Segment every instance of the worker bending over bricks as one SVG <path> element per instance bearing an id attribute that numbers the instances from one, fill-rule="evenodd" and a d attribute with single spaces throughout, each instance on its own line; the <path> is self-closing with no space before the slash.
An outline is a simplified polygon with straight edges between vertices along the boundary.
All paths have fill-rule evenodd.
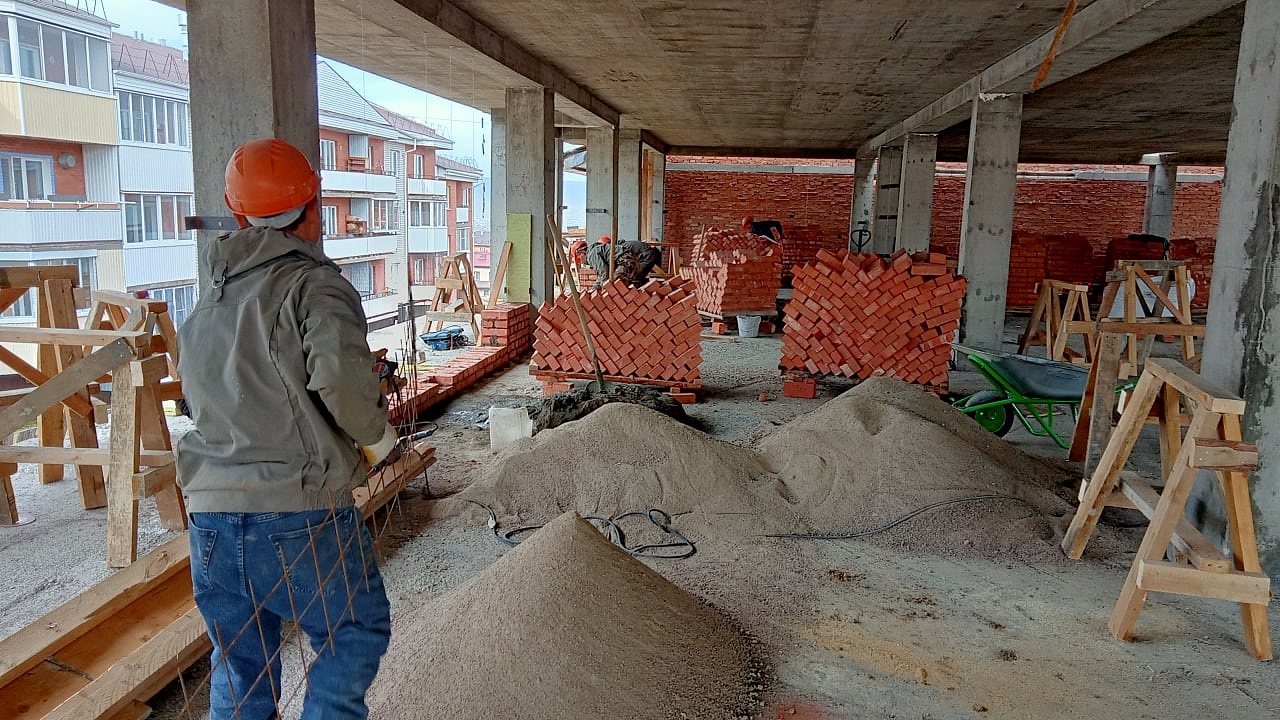
<path id="1" fill-rule="evenodd" d="M 637 241 L 623 241 L 615 244 L 610 236 L 604 235 L 596 242 L 589 244 L 584 240 L 576 241 L 572 247 L 572 253 L 579 264 L 586 262 L 596 273 L 595 289 L 600 289 L 610 280 L 620 280 L 634 287 L 642 286 L 648 279 L 649 273 L 662 261 L 662 253 L 660 248 Z M 610 277 L 610 249 L 614 255 L 614 272 Z"/>

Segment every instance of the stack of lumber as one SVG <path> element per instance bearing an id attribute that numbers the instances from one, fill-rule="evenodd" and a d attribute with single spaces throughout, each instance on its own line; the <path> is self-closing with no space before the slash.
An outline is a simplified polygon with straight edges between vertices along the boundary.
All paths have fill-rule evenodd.
<path id="1" fill-rule="evenodd" d="M 786 307 L 781 368 L 793 377 L 830 375 L 862 379 L 875 376 L 888 376 L 942 390 L 947 387 L 950 346 L 958 328 L 966 281 L 951 273 L 942 254 L 909 254 L 902 250 L 887 259 L 873 254 L 854 254 L 821 250 L 814 262 L 795 268 L 793 300 Z"/>
<path id="2" fill-rule="evenodd" d="M 700 388 L 701 342 L 701 320 L 695 307 L 696 300 L 691 285 L 683 280 L 663 281 L 653 280 L 641 288 L 633 288 L 620 281 L 607 284 L 600 290 L 583 293 L 581 298 L 603 374 L 613 381 L 671 387 Z M 594 377 L 589 353 L 571 297 L 562 295 L 540 307 L 535 329 L 531 373 L 545 382 Z"/>
<path id="3" fill-rule="evenodd" d="M 719 317 L 729 314 L 773 314 L 776 309 L 777 292 L 781 284 L 781 252 L 777 245 L 759 236 L 712 229 L 695 236 L 694 259 L 680 269 L 681 277 L 696 283 L 697 308 L 700 312 Z"/>

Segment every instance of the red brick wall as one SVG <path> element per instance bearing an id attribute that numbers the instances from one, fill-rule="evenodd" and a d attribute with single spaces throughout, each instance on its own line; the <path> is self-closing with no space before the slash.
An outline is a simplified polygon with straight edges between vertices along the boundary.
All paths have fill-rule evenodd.
<path id="1" fill-rule="evenodd" d="M 1023 178 L 1019 181 L 1016 200 L 1008 304 L 1016 309 L 1034 304 L 1036 283 L 1045 278 L 1099 284 L 1114 260 L 1159 258 L 1160 246 L 1129 242 L 1126 235 L 1141 231 L 1146 192 L 1145 181 L 1084 180 Z M 1213 247 L 1216 239 L 1221 183 L 1183 183 L 1178 186 L 1175 197 L 1173 258 L 1187 260 L 1198 287 L 1193 307 L 1206 308 Z M 964 198 L 963 176 L 940 176 L 935 185 L 932 249 L 957 259 Z"/>
<path id="2" fill-rule="evenodd" d="M 1112 259 L 1159 257 L 1159 246 L 1128 247 L 1127 234 L 1141 231 L 1146 192 L 1146 181 L 1050 179 L 1031 177 L 1018 181 L 1009 291 L 1009 307 L 1028 307 L 1034 303 L 1034 285 L 1047 277 L 1071 281 L 1100 283 Z M 665 239 L 682 243 L 682 257 L 690 257 L 693 236 L 705 227 L 737 228 L 746 213 L 761 219 L 778 219 L 794 242 L 791 247 L 784 245 L 784 271 L 791 263 L 808 261 L 818 249 L 844 249 L 847 242 L 853 176 L 845 175 L 790 174 L 669 170 L 665 176 Z M 1173 258 L 1188 260 L 1198 285 L 1194 306 L 1206 307 L 1221 190 L 1221 183 L 1183 183 L 1178 186 L 1175 205 Z M 935 184 L 932 249 L 957 259 L 964 194 L 963 175 L 940 175 Z M 717 162 L 725 164 L 818 164 L 814 161 L 743 159 L 669 158 L 669 162 Z M 828 165 L 844 165 L 848 161 L 828 161 Z"/>
<path id="3" fill-rule="evenodd" d="M 800 231 L 807 238 L 805 257 L 792 257 L 784 244 L 784 264 L 810 258 L 822 247 L 835 250 L 847 247 L 852 194 L 852 175 L 842 175 L 669 171 L 664 175 L 664 241 L 681 242 L 681 257 L 691 257 L 693 237 L 705 228 L 739 229 L 744 216 L 751 215 L 757 219 L 775 219 L 782 223 L 786 236 L 793 237 Z"/>
<path id="4" fill-rule="evenodd" d="M 420 147 L 415 151 L 407 152 L 406 166 L 409 177 L 416 177 L 414 157 L 419 156 L 423 157 L 423 167 L 421 177 L 425 179 L 434 179 L 436 172 L 435 161 L 436 163 L 436 148 L 430 147 Z"/>
<path id="5" fill-rule="evenodd" d="M 86 192 L 82 146 L 75 143 L 40 140 L 14 136 L 2 136 L 0 140 L 0 152 L 5 152 L 47 157 L 51 163 L 55 186 L 49 194 L 84 196 Z M 57 156 L 64 153 L 71 153 L 76 159 L 75 167 L 67 170 L 57 163 Z"/>

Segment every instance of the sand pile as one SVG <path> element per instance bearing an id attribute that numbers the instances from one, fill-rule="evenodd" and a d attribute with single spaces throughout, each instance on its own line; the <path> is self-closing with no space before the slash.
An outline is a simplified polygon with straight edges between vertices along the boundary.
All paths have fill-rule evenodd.
<path id="1" fill-rule="evenodd" d="M 692 420 L 686 413 L 682 404 L 669 393 L 653 387 L 618 383 L 608 383 L 604 390 L 595 390 L 592 382 L 567 391 L 553 394 L 531 403 L 528 407 L 535 433 L 556 427 L 568 422 L 582 418 L 609 403 L 626 402 L 647 407 L 686 424 L 692 424 Z"/>
<path id="2" fill-rule="evenodd" d="M 991 555 L 1007 552 L 1034 556 L 1052 551 L 1054 532 L 1048 518 L 1073 510 L 1053 489 L 1068 481 L 1061 473 L 984 430 L 960 412 L 914 386 L 887 378 L 872 378 L 832 400 L 814 412 L 789 423 L 762 441 L 761 450 L 769 467 L 778 474 L 777 491 L 812 526 L 824 532 L 840 533 L 878 526 L 931 502 L 977 494 L 1013 494 L 1031 504 L 1002 501 L 948 506 L 874 539 L 918 549 L 933 547 L 940 549 L 970 547 Z"/>
<path id="3" fill-rule="evenodd" d="M 722 615 L 610 544 L 589 524 L 569 512 L 543 528 L 480 575 L 447 594 L 398 613 L 392 643 L 369 697 L 371 717 L 466 720 L 575 719 L 648 720 L 666 718 L 729 719 L 756 710 L 749 644 Z"/>
<path id="4" fill-rule="evenodd" d="M 772 488 L 775 483 L 754 451 L 722 442 L 652 410 L 636 405 L 617 403 L 605 405 L 588 416 L 518 442 L 492 461 L 482 477 L 457 496 L 491 505 L 507 528 L 519 523 L 542 523 L 571 509 L 581 514 L 610 516 L 629 510 L 660 508 L 672 516 L 674 526 L 692 538 L 709 536 L 735 538 L 772 532 L 787 532 L 802 527 L 784 500 Z M 467 506 L 458 502 L 454 507 L 463 511 Z"/>

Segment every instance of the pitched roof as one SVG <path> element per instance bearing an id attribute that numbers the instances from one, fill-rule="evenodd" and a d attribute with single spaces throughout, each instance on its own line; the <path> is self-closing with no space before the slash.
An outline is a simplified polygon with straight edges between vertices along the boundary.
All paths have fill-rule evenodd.
<path id="1" fill-rule="evenodd" d="M 112 32 L 111 41 L 112 70 L 185 86 L 189 84 L 189 67 L 181 49 Z"/>
<path id="2" fill-rule="evenodd" d="M 472 166 L 437 154 L 436 161 L 437 167 L 463 173 L 473 173 L 482 177 L 483 173 L 481 169 Z"/>
<path id="3" fill-rule="evenodd" d="M 331 114 L 356 120 L 378 126 L 384 126 L 389 130 L 394 130 L 378 111 L 344 78 L 325 61 L 318 61 L 317 66 L 317 80 L 319 107 L 322 114 Z"/>
<path id="4" fill-rule="evenodd" d="M 397 129 L 430 139 L 452 144 L 452 140 L 440 134 L 428 126 L 413 119 L 395 112 L 385 107 L 375 103 L 371 103 L 378 113 L 390 124 Z"/>

